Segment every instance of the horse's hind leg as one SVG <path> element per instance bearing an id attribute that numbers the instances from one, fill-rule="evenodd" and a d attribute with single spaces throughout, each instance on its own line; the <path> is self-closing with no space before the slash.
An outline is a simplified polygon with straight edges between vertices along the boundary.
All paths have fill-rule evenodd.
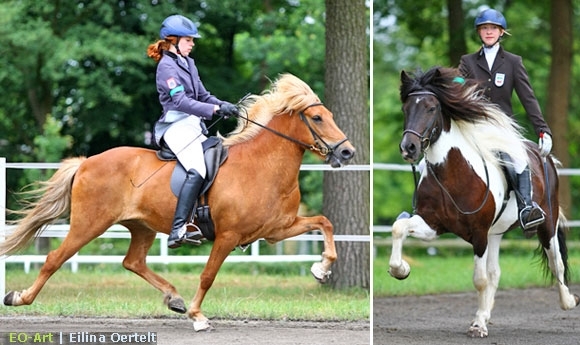
<path id="1" fill-rule="evenodd" d="M 131 243 L 123 261 L 123 267 L 136 274 L 163 293 L 165 297 L 164 302 L 170 310 L 181 314 L 185 314 L 185 303 L 173 285 L 150 269 L 145 261 L 148 252 L 155 240 L 156 232 L 141 226 L 124 224 L 131 232 Z"/>
<path id="2" fill-rule="evenodd" d="M 560 305 L 563 310 L 569 310 L 575 308 L 580 302 L 580 298 L 576 295 L 571 294 L 567 285 L 567 257 L 563 257 L 562 252 L 566 253 L 567 252 L 564 234 L 561 222 L 563 221 L 562 219 L 558 220 L 557 231 L 549 240 L 549 244 L 545 246 L 544 241 L 541 235 L 543 229 L 540 228 L 538 234 L 542 243 L 543 249 L 548 260 L 548 264 L 558 286 L 560 301 Z"/>
<path id="3" fill-rule="evenodd" d="M 50 252 L 47 256 L 45 262 L 41 268 L 38 276 L 34 282 L 29 288 L 19 292 L 12 291 L 7 294 L 4 299 L 4 304 L 10 306 L 31 305 L 47 281 L 62 265 L 85 245 L 105 231 L 106 227 L 101 231 L 86 231 L 87 228 L 77 225 L 73 225 L 71 221 L 71 227 L 69 232 L 60 246 L 56 249 Z"/>
<path id="4" fill-rule="evenodd" d="M 134 224 L 122 224 L 129 228 L 131 233 L 131 242 L 127 253 L 123 261 L 123 265 L 126 269 L 135 273 L 144 279 L 154 287 L 161 291 L 164 295 L 164 302 L 168 307 L 171 310 L 182 314 L 186 312 L 185 304 L 183 299 L 177 292 L 176 288 L 171 284 L 160 276 L 152 271 L 146 264 L 146 256 L 156 237 L 156 232 L 149 229 L 143 226 L 139 226 Z"/>

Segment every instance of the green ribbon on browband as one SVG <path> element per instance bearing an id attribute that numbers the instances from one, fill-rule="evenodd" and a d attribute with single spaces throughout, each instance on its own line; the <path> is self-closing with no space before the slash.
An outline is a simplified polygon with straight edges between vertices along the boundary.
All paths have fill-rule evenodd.
<path id="1" fill-rule="evenodd" d="M 456 77 L 452 80 L 452 81 L 456 83 L 462 84 L 462 86 L 465 82 L 465 79 L 462 77 L 458 77 L 460 76 Z"/>

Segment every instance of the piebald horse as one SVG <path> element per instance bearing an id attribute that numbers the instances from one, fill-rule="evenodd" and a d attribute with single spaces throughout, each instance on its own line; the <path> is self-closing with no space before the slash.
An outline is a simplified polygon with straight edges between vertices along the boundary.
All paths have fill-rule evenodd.
<path id="1" fill-rule="evenodd" d="M 510 187 L 502 166 L 512 163 L 499 159 L 499 152 L 526 159 L 533 176 L 533 198 L 545 212 L 545 222 L 537 227 L 537 234 L 546 270 L 550 269 L 558 287 L 561 308 L 567 310 L 578 306 L 579 297 L 570 293 L 567 285 L 568 275 L 567 250 L 565 240 L 566 220 L 558 204 L 558 178 L 553 157 L 541 158 L 536 144 L 525 140 L 520 126 L 484 98 L 475 81 L 463 80 L 456 69 L 433 68 L 424 73 L 420 71 L 413 76 L 402 71 L 400 93 L 404 118 L 404 130 L 400 146 L 402 158 L 415 165 L 423 155 L 424 163 L 415 194 L 413 215 L 403 213 L 392 227 L 392 249 L 389 272 L 394 278 L 405 279 L 410 273 L 410 266 L 402 257 L 403 240 L 409 236 L 431 241 L 444 233 L 454 233 L 472 245 L 474 253 L 474 268 L 473 283 L 478 293 L 478 308 L 467 334 L 473 337 L 488 337 L 488 325 L 500 276 L 499 256 L 500 242 L 504 233 L 518 227 L 518 212 L 514 192 Z"/>
<path id="2" fill-rule="evenodd" d="M 198 288 L 188 310 L 174 286 L 146 266 L 146 256 L 155 239 L 157 232 L 169 233 L 176 204 L 176 198 L 170 188 L 170 177 L 176 163 L 159 161 L 154 150 L 131 147 L 118 147 L 88 158 L 81 157 L 64 160 L 57 172 L 38 189 L 40 198 L 22 211 L 14 231 L 0 246 L 0 256 L 13 254 L 25 246 L 49 224 L 68 213 L 70 218 L 70 230 L 60 246 L 49 253 L 34 283 L 24 291 L 11 291 L 4 297 L 4 304 L 10 306 L 31 305 L 48 279 L 65 262 L 85 245 L 102 234 L 113 224 L 122 224 L 131 232 L 131 242 L 122 266 L 141 277 L 164 294 L 164 302 L 171 310 L 189 315 L 196 331 L 210 329 L 211 325 L 201 310 L 202 302 L 226 257 L 236 246 L 248 244 L 262 238 L 273 243 L 317 229 L 323 233 L 324 249 L 321 262 L 314 263 L 310 271 L 319 282 L 326 282 L 336 256 L 332 223 L 324 216 L 301 217 L 297 215 L 301 197 L 298 182 L 299 170 L 305 150 L 310 150 L 324 158 L 332 167 L 340 167 L 353 157 L 356 150 L 333 120 L 333 116 L 307 84 L 293 75 L 285 74 L 273 83 L 270 89 L 261 94 L 248 97 L 243 103 L 237 128 L 222 142 L 229 150 L 229 156 L 220 169 L 213 185 L 207 194 L 215 227 L 215 237 L 209 258 L 201 274 Z"/>

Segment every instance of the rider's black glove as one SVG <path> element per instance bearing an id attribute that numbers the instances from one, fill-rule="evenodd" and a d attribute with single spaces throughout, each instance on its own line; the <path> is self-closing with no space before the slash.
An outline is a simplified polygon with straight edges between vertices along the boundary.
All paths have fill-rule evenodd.
<path id="1" fill-rule="evenodd" d="M 234 105 L 226 102 L 222 104 L 217 112 L 217 114 L 221 116 L 225 119 L 226 119 L 233 116 L 239 116 L 239 112 L 238 108 Z"/>

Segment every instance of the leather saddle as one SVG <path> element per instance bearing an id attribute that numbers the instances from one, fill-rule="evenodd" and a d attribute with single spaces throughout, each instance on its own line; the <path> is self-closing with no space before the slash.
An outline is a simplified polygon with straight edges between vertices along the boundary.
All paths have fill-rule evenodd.
<path id="1" fill-rule="evenodd" d="M 197 203 L 192 214 L 192 218 L 197 218 L 198 224 L 201 231 L 205 238 L 211 241 L 215 240 L 215 233 L 208 203 L 205 195 L 214 181 L 220 166 L 224 163 L 228 156 L 228 149 L 224 147 L 220 138 L 215 136 L 210 136 L 202 144 L 207 173 L 199 195 Z M 177 161 L 171 177 L 170 184 L 172 191 L 177 197 L 185 180 L 186 174 L 185 168 Z M 169 148 L 163 140 L 156 154 L 159 160 L 166 161 L 170 161 L 178 159 L 175 155 Z"/>

